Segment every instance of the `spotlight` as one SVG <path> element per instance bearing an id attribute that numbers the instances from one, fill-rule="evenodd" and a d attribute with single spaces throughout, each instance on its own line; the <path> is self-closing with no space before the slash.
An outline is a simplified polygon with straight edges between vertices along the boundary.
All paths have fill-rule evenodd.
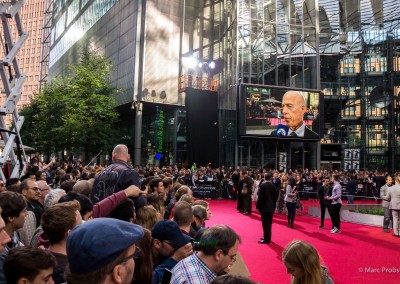
<path id="1" fill-rule="evenodd" d="M 214 69 L 215 67 L 216 66 L 214 61 L 212 61 L 208 63 L 208 67 L 211 69 Z"/>
<path id="2" fill-rule="evenodd" d="M 184 65 L 191 69 L 193 69 L 197 67 L 198 65 L 198 61 L 195 57 L 191 56 L 189 57 L 183 57 L 182 60 Z"/>
<path id="3" fill-rule="evenodd" d="M 160 95 L 160 99 L 164 99 L 162 100 L 166 99 L 167 95 L 166 97 L 166 92 L 165 91 L 161 91 Z"/>
<path id="4" fill-rule="evenodd" d="M 142 92 L 142 97 L 146 97 L 149 93 L 148 89 L 146 87 Z"/>

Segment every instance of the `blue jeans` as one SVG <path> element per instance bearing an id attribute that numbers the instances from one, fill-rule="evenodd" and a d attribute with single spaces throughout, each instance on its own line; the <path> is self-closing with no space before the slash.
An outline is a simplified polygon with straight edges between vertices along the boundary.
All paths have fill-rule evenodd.
<path id="1" fill-rule="evenodd" d="M 348 204 L 354 204 L 354 195 L 347 195 Z"/>
<path id="2" fill-rule="evenodd" d="M 383 208 L 384 210 L 383 228 L 384 229 L 388 229 L 390 224 L 390 221 L 393 220 L 391 210 L 388 208 Z"/>

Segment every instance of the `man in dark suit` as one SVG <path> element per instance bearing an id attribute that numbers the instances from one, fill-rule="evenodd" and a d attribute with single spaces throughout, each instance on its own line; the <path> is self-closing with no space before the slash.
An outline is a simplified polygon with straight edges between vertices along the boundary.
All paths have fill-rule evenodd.
<path id="1" fill-rule="evenodd" d="M 248 172 L 245 170 L 241 170 L 240 175 L 240 179 L 238 183 L 237 192 L 237 209 L 239 212 L 240 213 L 244 213 L 245 207 L 245 203 L 244 201 L 245 197 L 246 196 L 242 195 L 243 185 L 244 187 L 244 182 L 247 176 L 248 176 Z"/>
<path id="2" fill-rule="evenodd" d="M 265 244 L 270 244 L 271 240 L 271 236 L 272 222 L 273 216 L 275 209 L 278 196 L 278 190 L 271 182 L 271 174 L 265 174 L 265 181 L 260 187 L 258 192 L 259 194 L 256 209 L 260 212 L 261 216 L 262 225 L 264 234 L 264 237 L 259 240 L 258 243 Z"/>
<path id="3" fill-rule="evenodd" d="M 278 125 L 277 130 L 273 131 L 271 135 L 276 136 L 298 137 L 309 138 L 313 138 L 318 139 L 319 135 L 307 127 L 304 121 L 304 116 L 307 111 L 306 102 L 304 95 L 299 91 L 287 91 L 284 95 L 282 99 L 282 112 L 287 126 Z"/>
<path id="4" fill-rule="evenodd" d="M 281 187 L 281 181 L 278 174 L 278 171 L 275 171 L 273 174 L 272 180 L 272 184 L 279 190 Z"/>
<path id="5" fill-rule="evenodd" d="M 373 196 L 375 196 L 377 201 L 377 204 L 380 204 L 380 188 L 386 184 L 386 179 L 383 173 L 384 172 L 379 171 L 374 177 L 373 175 L 373 181 L 374 185 L 373 190 Z"/>
<path id="6" fill-rule="evenodd" d="M 325 178 L 323 184 L 319 186 L 318 193 L 320 203 L 321 215 L 321 217 L 320 229 L 324 229 L 325 213 L 327 208 L 329 216 L 331 216 L 331 212 L 330 205 L 331 201 L 330 201 L 325 198 L 331 194 L 329 193 L 332 189 L 330 185 L 330 181 L 329 178 Z"/>

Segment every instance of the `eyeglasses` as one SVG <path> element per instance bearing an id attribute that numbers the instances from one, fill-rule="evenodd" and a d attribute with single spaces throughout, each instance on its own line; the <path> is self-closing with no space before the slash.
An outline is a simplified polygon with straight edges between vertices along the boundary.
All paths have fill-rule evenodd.
<path id="1" fill-rule="evenodd" d="M 140 256 L 142 252 L 143 251 L 139 248 L 141 247 L 136 247 L 136 249 L 134 253 L 122 259 L 116 264 L 114 266 L 108 273 L 109 274 L 111 274 L 113 270 L 114 270 L 116 266 L 129 261 L 131 259 L 138 259 Z"/>
<path id="2" fill-rule="evenodd" d="M 27 189 L 31 189 L 35 191 L 39 191 L 42 190 L 38 187 L 32 187 L 34 188 L 29 188 Z"/>
<path id="3" fill-rule="evenodd" d="M 232 255 L 229 255 L 229 253 L 224 251 L 224 250 L 221 249 L 221 250 L 225 256 L 229 256 L 231 260 L 231 263 L 233 263 L 237 260 L 236 255 L 237 254 Z"/>
<path id="4" fill-rule="evenodd" d="M 43 191 L 50 190 L 50 188 L 39 188 L 40 191 Z"/>
<path id="5" fill-rule="evenodd" d="M 176 245 L 169 242 L 169 241 L 163 240 L 165 241 L 161 241 L 164 242 L 171 246 L 174 250 L 175 251 L 179 249 L 179 246 Z"/>

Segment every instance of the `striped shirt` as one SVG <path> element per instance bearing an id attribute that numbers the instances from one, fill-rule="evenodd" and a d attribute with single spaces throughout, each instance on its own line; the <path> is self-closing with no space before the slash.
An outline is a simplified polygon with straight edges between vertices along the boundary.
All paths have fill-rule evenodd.
<path id="1" fill-rule="evenodd" d="M 179 284 L 183 283 L 188 284 L 207 284 L 217 277 L 217 274 L 210 270 L 204 262 L 198 257 L 196 253 L 193 253 L 192 255 L 182 260 L 173 268 L 172 272 L 172 276 L 170 284 Z"/>

